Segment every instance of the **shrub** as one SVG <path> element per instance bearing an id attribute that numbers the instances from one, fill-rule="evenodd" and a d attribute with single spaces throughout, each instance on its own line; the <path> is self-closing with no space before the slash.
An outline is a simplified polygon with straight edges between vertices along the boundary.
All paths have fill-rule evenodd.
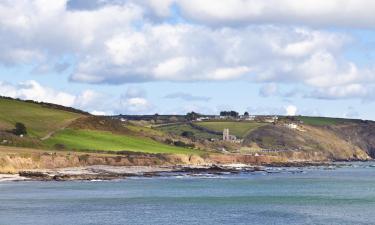
<path id="1" fill-rule="evenodd" d="M 175 141 L 174 144 L 175 146 L 182 147 L 193 148 L 196 146 L 194 144 L 190 144 L 180 141 Z"/>
<path id="2" fill-rule="evenodd" d="M 194 137 L 194 133 L 190 131 L 183 131 L 181 134 L 181 136 L 188 138 L 193 138 Z"/>
<path id="3" fill-rule="evenodd" d="M 63 144 L 58 143 L 54 145 L 54 148 L 58 150 L 62 150 L 66 149 L 66 146 Z"/>
<path id="4" fill-rule="evenodd" d="M 27 134 L 27 130 L 25 125 L 23 123 L 17 122 L 15 125 L 15 129 L 13 131 L 14 134 L 17 135 L 25 135 Z"/>

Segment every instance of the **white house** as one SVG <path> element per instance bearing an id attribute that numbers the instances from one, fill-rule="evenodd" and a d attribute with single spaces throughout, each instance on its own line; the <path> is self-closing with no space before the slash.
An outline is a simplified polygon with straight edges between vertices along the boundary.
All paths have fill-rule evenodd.
<path id="1" fill-rule="evenodd" d="M 298 125 L 294 123 L 288 123 L 290 124 L 286 124 L 286 127 L 290 129 L 297 129 L 298 127 Z"/>

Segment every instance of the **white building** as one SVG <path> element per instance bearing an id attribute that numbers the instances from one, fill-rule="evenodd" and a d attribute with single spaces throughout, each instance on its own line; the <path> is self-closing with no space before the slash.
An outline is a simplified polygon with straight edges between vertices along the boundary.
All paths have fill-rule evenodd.
<path id="1" fill-rule="evenodd" d="M 288 123 L 290 124 L 286 124 L 286 127 L 290 129 L 297 129 L 298 127 L 298 125 L 294 123 Z"/>

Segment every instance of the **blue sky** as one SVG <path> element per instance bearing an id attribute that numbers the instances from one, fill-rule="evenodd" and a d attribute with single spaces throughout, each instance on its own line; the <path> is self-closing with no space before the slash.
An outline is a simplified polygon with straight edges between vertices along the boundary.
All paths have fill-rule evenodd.
<path id="1" fill-rule="evenodd" d="M 252 114 L 294 114 L 371 119 L 375 120 L 375 73 L 374 69 L 375 27 L 374 2 L 367 0 L 350 1 L 346 0 L 237 0 L 227 1 L 199 0 L 62 0 L 50 1 L 46 0 L 16 1 L 0 1 L 0 95 L 51 102 L 79 108 L 97 114 L 139 114 L 170 113 L 183 114 L 191 110 L 203 113 L 214 114 L 222 110 L 234 109 L 242 113 L 246 111 Z"/>

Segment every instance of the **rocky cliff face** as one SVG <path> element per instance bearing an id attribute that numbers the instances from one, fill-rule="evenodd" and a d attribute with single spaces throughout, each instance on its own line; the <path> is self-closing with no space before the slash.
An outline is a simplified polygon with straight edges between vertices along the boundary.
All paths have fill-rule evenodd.
<path id="1" fill-rule="evenodd" d="M 350 123 L 338 125 L 327 127 L 338 136 L 346 141 L 351 144 L 358 147 L 366 152 L 370 156 L 375 159 L 375 122 L 364 121 L 357 123 Z"/>
<path id="2" fill-rule="evenodd" d="M 233 154 L 209 154 L 201 156 L 197 155 L 159 154 L 124 153 L 120 155 L 101 154 L 89 153 L 65 152 L 45 152 L 37 150 L 18 148 L 0 147 L 0 173 L 16 173 L 19 171 L 35 169 L 52 169 L 72 167 L 80 167 L 96 165 L 121 166 L 163 166 L 186 165 L 228 164 L 237 163 L 241 163 L 257 165 L 288 162 L 287 158 L 276 156 L 256 156 Z"/>
<path id="3" fill-rule="evenodd" d="M 301 129 L 291 129 L 281 125 L 269 125 L 258 129 L 248 135 L 245 139 L 243 144 L 246 146 L 253 146 L 255 144 L 263 149 L 268 149 L 280 156 L 288 154 L 290 159 L 296 158 L 310 160 L 317 158 L 324 160 L 364 160 L 368 159 L 374 149 L 372 142 L 375 142 L 375 141 L 368 139 L 372 136 L 368 133 L 367 128 L 356 125 L 349 125 L 344 129 L 341 127 L 322 127 L 303 125 L 299 127 Z"/>

